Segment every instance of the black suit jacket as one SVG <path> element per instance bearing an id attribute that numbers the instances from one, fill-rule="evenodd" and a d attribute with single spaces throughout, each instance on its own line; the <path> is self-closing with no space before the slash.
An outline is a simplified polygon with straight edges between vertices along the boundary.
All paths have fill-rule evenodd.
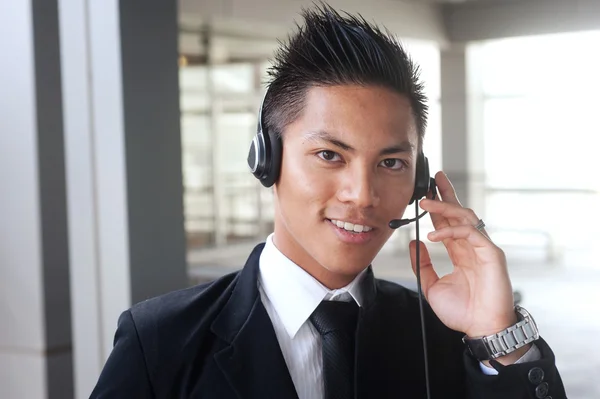
<path id="1" fill-rule="evenodd" d="M 91 397 L 96 398 L 163 398 L 276 399 L 298 398 L 269 317 L 261 301 L 257 285 L 261 244 L 254 249 L 242 271 L 228 275 L 212 283 L 175 292 L 139 303 L 121 315 L 115 337 L 114 346 Z M 360 309 L 357 342 L 356 398 L 401 398 L 418 399 L 426 396 L 418 300 L 414 292 L 396 284 L 374 278 L 370 269 L 364 281 L 367 285 L 365 307 Z M 536 398 L 537 385 L 529 381 L 528 372 L 535 367 L 542 369 L 549 388 L 547 395 L 557 399 L 566 398 L 559 374 L 555 366 L 553 353 L 543 339 L 536 342 L 543 355 L 543 360 L 501 368 L 498 376 L 486 376 L 481 372 L 478 362 L 466 353 L 460 334 L 445 327 L 426 306 L 426 321 L 432 399 L 464 398 L 507 399 Z"/>

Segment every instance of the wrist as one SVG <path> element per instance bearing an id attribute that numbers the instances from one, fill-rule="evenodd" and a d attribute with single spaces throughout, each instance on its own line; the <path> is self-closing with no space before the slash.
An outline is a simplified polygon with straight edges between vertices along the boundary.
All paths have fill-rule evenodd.
<path id="1" fill-rule="evenodd" d="M 505 366 L 511 365 L 516 363 L 520 359 L 531 349 L 532 344 L 530 343 L 518 349 L 511 353 L 504 356 L 501 356 L 495 359 L 496 361 Z M 488 360 L 482 360 L 482 363 L 488 367 L 492 367 Z"/>
<path id="2" fill-rule="evenodd" d="M 495 359 L 504 364 L 512 364 L 525 354 L 530 347 L 530 344 L 539 338 L 539 332 L 532 316 L 523 308 L 517 306 L 515 307 L 517 322 L 497 332 L 497 330 L 490 334 L 473 336 L 465 335 L 462 340 L 467 346 L 470 352 L 474 357 L 483 362 L 488 360 Z M 478 330 L 473 329 L 475 335 L 488 332 L 482 329 Z"/>
<path id="3" fill-rule="evenodd" d="M 518 322 L 518 317 L 513 309 L 509 314 L 502 318 L 498 320 L 492 321 L 488 321 L 479 325 L 469 328 L 469 330 L 464 332 L 468 338 L 480 338 L 492 335 L 502 331 L 514 325 Z"/>

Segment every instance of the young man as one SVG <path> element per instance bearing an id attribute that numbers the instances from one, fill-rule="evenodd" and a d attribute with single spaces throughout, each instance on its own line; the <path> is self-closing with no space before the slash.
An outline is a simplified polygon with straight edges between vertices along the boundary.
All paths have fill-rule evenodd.
<path id="1" fill-rule="evenodd" d="M 429 373 L 426 379 L 418 296 L 404 287 L 374 278 L 370 264 L 392 233 L 388 222 L 401 217 L 414 196 L 415 182 L 423 168 L 422 145 L 428 110 L 416 66 L 395 40 L 361 18 L 339 14 L 326 6 L 303 12 L 304 24 L 277 53 L 270 72 L 271 80 L 260 118 L 263 132 L 254 141 L 249 160 L 256 176 L 268 187 L 274 182 L 275 232 L 252 252 L 243 270 L 207 285 L 176 292 L 135 305 L 121 316 L 112 352 L 91 398 L 407 398 L 426 398 L 428 385 L 433 398 L 566 398 L 550 347 L 537 335 L 535 324 L 526 312 L 515 307 L 504 254 L 489 238 L 475 213 L 461 206 L 447 177 L 441 171 L 434 176 L 442 199 L 423 199 L 419 206 L 430 213 L 436 230 L 427 238 L 443 242 L 455 267 L 452 274 L 439 278 L 433 268 L 425 245 L 420 245 L 422 286 L 428 302 L 424 305 Z M 416 242 L 410 245 L 411 262 L 416 269 Z M 495 334 L 503 337 L 490 343 L 480 338 Z"/>

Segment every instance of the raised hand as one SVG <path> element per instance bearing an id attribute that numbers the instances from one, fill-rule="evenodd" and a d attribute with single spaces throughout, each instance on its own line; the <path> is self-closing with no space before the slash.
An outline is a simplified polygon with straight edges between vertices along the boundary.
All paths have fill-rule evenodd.
<path id="1" fill-rule="evenodd" d="M 475 227 L 480 220 L 473 210 L 461 206 L 451 182 L 444 173 L 438 172 L 435 178 L 442 199 L 433 200 L 425 199 L 420 202 L 420 207 L 430 213 L 435 230 L 427 235 L 431 241 L 443 243 L 454 266 L 452 273 L 440 278 L 434 269 L 425 244 L 421 242 L 421 277 L 423 292 L 434 312 L 447 327 L 462 332 L 471 337 L 478 337 L 496 333 L 516 323 L 517 319 L 514 309 L 513 293 L 504 252 L 492 242 L 484 229 L 479 230 Z M 416 270 L 416 240 L 409 244 L 413 270 Z"/>

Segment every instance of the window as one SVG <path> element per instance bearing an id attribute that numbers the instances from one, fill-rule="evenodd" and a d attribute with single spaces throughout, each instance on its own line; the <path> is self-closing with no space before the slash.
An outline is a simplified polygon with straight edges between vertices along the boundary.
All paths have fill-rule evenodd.
<path id="1" fill-rule="evenodd" d="M 597 224 L 589 220 L 600 221 L 598 195 L 600 180 L 595 175 L 600 169 L 600 158 L 596 154 L 595 144 L 600 137 L 600 120 L 598 116 L 598 94 L 600 90 L 600 58 L 597 50 L 600 46 L 600 32 L 586 32 L 489 41 L 480 45 L 474 55 L 482 77 L 484 154 L 486 182 L 486 221 L 490 226 L 512 232 L 513 241 L 529 235 L 532 243 L 547 235 L 564 247 L 590 246 L 598 239 Z"/>
<path id="2" fill-rule="evenodd" d="M 246 159 L 249 144 L 256 129 L 256 111 L 259 104 L 255 70 L 261 67 L 249 62 L 209 66 L 203 65 L 186 66 L 180 69 L 183 155 L 183 169 L 185 188 L 185 198 L 186 228 L 189 248 L 194 249 L 232 243 L 257 236 L 258 230 L 259 204 L 261 197 L 253 177 L 248 171 Z"/>

